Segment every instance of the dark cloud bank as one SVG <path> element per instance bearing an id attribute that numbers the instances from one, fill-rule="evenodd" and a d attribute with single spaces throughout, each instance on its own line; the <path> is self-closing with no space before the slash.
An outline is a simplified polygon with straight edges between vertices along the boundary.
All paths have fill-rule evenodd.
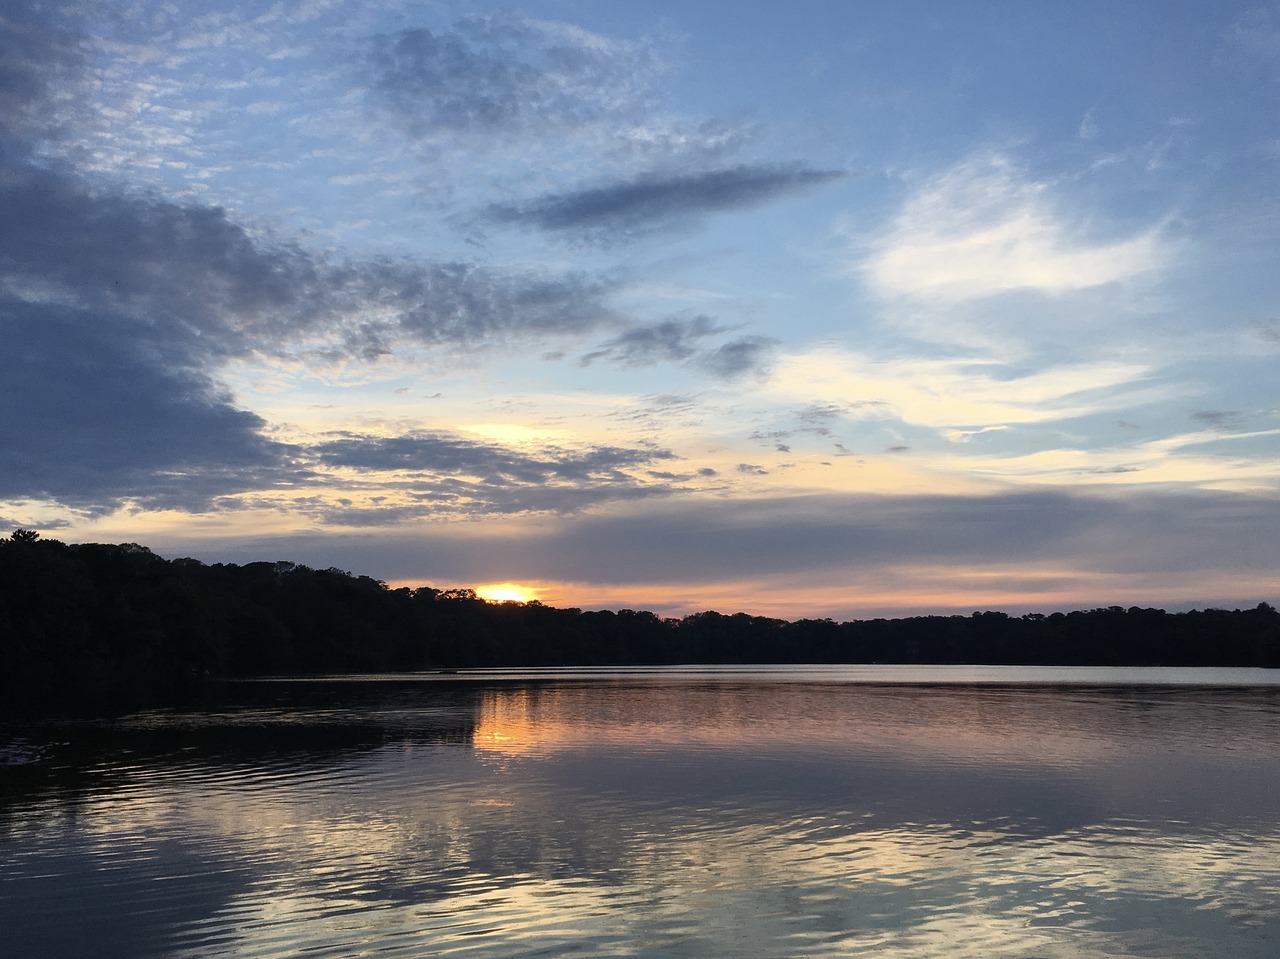
<path id="1" fill-rule="evenodd" d="M 1069 569 L 1106 578 L 1108 574 L 1139 575 L 1153 582 L 1203 570 L 1206 556 L 1223 557 L 1216 567 L 1248 573 L 1274 565 L 1274 544 L 1280 535 L 1280 504 L 1272 497 L 1215 492 L 1165 492 L 1134 499 L 1048 490 L 979 496 L 817 495 L 734 501 L 702 495 L 582 514 L 547 524 L 480 535 L 466 524 L 408 531 L 395 529 L 396 516 L 388 512 L 376 534 L 334 530 L 244 541 L 213 554 L 205 544 L 157 540 L 155 547 L 173 553 L 191 552 L 201 558 L 243 561 L 278 555 L 323 568 L 334 564 L 376 576 L 432 584 L 471 584 L 502 579 L 620 586 L 654 584 L 689 585 L 782 577 L 791 584 L 848 582 L 850 608 L 859 605 L 859 583 L 892 581 L 920 567 L 1007 568 L 1007 578 L 995 585 L 1010 589 L 1073 588 L 1075 582 L 1046 580 L 1053 569 Z M 1097 603 L 1148 604 L 1142 596 L 1100 596 Z M 1210 597 L 1189 594 L 1186 601 L 1203 605 Z M 1273 597 L 1240 597 L 1248 605 Z"/>

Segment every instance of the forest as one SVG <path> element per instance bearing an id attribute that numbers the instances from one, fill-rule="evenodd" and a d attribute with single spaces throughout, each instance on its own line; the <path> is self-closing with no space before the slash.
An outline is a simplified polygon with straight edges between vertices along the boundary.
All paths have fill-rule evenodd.
<path id="1" fill-rule="evenodd" d="M 674 619 L 638 610 L 592 610 L 481 600 L 472 589 L 394 588 L 368 576 L 280 561 L 239 565 L 164 558 L 137 544 L 66 544 L 23 529 L 0 541 L 0 713 L 94 712 L 175 701 L 216 678 L 518 666 L 779 663 L 883 663 L 1079 665 L 1280 666 L 1280 613 L 1266 602 L 1244 610 L 1208 609 L 1174 613 L 1152 608 L 1118 607 L 1014 616 L 999 612 L 837 622 L 830 619 L 783 620 L 742 613 L 701 612 Z"/>

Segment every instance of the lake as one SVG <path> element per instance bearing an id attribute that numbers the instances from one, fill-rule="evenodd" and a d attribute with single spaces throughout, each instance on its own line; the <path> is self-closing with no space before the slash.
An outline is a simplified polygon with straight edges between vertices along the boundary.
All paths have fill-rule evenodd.
<path id="1" fill-rule="evenodd" d="M 517 670 L 221 684 L 199 708 L 142 712 L 114 719 L 0 726 L 0 948 L 13 957 L 597 957 L 1099 957 L 1267 957 L 1280 956 L 1280 671 L 878 666 Z"/>

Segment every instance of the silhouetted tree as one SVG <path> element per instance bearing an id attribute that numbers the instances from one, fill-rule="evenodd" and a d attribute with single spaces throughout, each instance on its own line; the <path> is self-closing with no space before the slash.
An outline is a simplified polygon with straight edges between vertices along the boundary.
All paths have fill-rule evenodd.
<path id="1" fill-rule="evenodd" d="M 786 620 L 711 610 L 669 620 L 647 611 L 558 609 L 539 603 L 488 603 L 466 588 L 391 589 L 378 580 L 334 567 L 318 570 L 288 561 L 206 565 L 188 557 L 168 562 L 137 543 L 67 545 L 29 530 L 16 530 L 0 544 L 0 708 L 11 711 L 102 710 L 179 696 L 206 677 L 515 665 L 609 665 L 683 663 L 982 663 L 1223 666 L 1238 665 L 1280 666 L 1280 612 L 1265 602 L 1247 610 L 1199 610 L 1174 615 L 1158 609 L 1114 607 L 1013 617 L 998 611 L 978 611 L 969 616 L 930 616 L 837 623 L 829 619 Z"/>

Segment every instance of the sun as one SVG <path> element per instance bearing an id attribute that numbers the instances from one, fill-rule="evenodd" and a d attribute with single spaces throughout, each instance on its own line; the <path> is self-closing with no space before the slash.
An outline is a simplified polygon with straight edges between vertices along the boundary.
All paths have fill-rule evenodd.
<path id="1" fill-rule="evenodd" d="M 476 595 L 485 600 L 492 603 L 511 602 L 527 603 L 537 598 L 537 593 L 533 589 L 512 583 L 500 583 L 476 587 Z"/>

